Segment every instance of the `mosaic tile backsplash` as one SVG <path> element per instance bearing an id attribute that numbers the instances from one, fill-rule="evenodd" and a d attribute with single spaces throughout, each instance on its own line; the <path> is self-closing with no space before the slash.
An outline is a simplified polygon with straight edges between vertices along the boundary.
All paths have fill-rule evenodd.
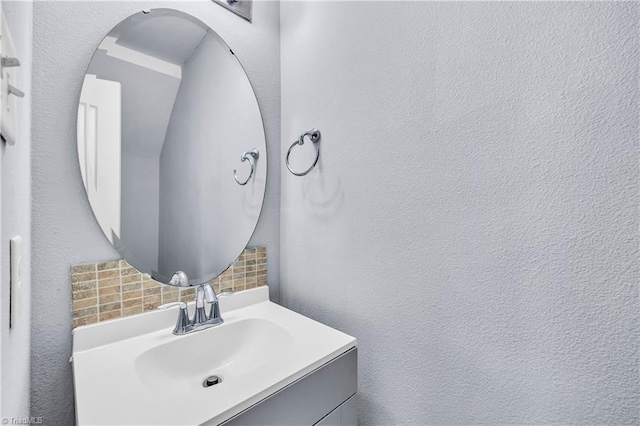
<path id="1" fill-rule="evenodd" d="M 144 276 L 124 260 L 101 263 L 95 263 L 72 266 L 71 272 L 74 327 L 137 314 L 156 309 L 161 304 L 178 301 L 191 302 L 195 296 L 195 287 L 179 288 L 165 285 Z M 227 291 L 239 291 L 267 285 L 267 256 L 265 247 L 246 248 L 231 267 L 220 276 L 210 281 L 216 293 Z"/>

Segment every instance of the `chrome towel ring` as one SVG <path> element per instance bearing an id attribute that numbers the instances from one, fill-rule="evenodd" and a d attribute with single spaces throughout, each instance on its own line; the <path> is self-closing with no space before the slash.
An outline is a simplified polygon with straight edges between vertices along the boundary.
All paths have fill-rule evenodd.
<path id="1" fill-rule="evenodd" d="M 249 161 L 251 169 L 249 175 L 245 181 L 241 182 L 238 178 L 236 169 L 234 169 L 234 178 L 237 183 L 242 186 L 246 185 L 249 181 L 254 173 L 255 165 L 254 159 L 256 161 L 259 157 L 259 152 L 257 148 L 252 149 L 254 150 L 248 151 L 243 153 L 241 157 L 241 162 Z"/>
<path id="2" fill-rule="evenodd" d="M 319 129 L 312 129 L 309 131 L 305 131 L 299 138 L 299 140 L 295 141 L 290 147 L 287 153 L 286 158 L 286 165 L 288 169 L 293 175 L 298 176 L 304 176 L 308 174 L 316 165 L 318 161 L 319 157 L 319 147 L 317 143 L 320 139 L 321 135 Z M 304 145 L 304 136 L 309 136 L 309 138 L 314 144 L 316 150 L 316 154 L 315 159 L 312 165 L 306 171 L 298 173 L 292 170 L 289 163 L 289 157 L 292 150 L 294 146 L 299 145 Z"/>

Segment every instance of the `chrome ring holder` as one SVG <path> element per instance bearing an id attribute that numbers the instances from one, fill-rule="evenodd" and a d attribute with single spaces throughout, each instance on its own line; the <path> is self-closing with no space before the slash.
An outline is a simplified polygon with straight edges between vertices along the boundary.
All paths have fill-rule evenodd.
<path id="1" fill-rule="evenodd" d="M 308 174 L 316 165 L 318 161 L 319 157 L 319 147 L 317 143 L 320 139 L 321 135 L 319 129 L 312 129 L 303 133 L 299 138 L 299 140 L 295 141 L 290 147 L 287 153 L 286 158 L 286 165 L 288 169 L 293 175 L 298 176 L 304 176 Z M 304 136 L 309 136 L 309 138 L 314 144 L 316 150 L 316 154 L 315 159 L 313 163 L 306 171 L 298 173 L 292 170 L 289 163 L 289 157 L 292 150 L 294 146 L 299 145 L 304 145 Z"/>
<path id="2" fill-rule="evenodd" d="M 259 152 L 257 148 L 243 153 L 241 157 L 241 162 L 249 161 L 251 169 L 249 175 L 245 181 L 241 182 L 238 178 L 236 169 L 234 169 L 234 178 L 237 183 L 242 186 L 246 185 L 249 181 L 253 175 L 255 167 L 255 162 L 259 157 Z"/>

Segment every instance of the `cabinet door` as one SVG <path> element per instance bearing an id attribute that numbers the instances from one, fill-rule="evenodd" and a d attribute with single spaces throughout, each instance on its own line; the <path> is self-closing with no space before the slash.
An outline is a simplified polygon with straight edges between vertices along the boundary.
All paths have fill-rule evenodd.
<path id="1" fill-rule="evenodd" d="M 341 419 L 341 406 L 340 406 L 333 411 L 319 422 L 314 426 L 342 426 Z"/>
<path id="2" fill-rule="evenodd" d="M 315 425 L 316 426 L 357 426 L 357 416 L 356 395 L 355 394 Z"/>
<path id="3" fill-rule="evenodd" d="M 357 413 L 357 395 L 354 395 L 341 405 L 341 426 L 358 426 Z"/>

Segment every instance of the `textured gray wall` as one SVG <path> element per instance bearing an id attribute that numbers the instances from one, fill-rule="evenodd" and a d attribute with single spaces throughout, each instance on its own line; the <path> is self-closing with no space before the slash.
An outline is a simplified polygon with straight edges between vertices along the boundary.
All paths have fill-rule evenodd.
<path id="1" fill-rule="evenodd" d="M 361 424 L 638 424 L 639 389 L 638 374 L 638 100 L 638 3 L 482 2 L 443 3 L 339 2 L 283 2 L 281 8 L 282 154 L 302 130 L 317 126 L 322 132 L 320 167 L 305 178 L 296 178 L 282 167 L 281 300 L 285 305 L 353 335 L 359 339 Z M 305 167 L 300 157 L 294 166 Z"/>
<path id="2" fill-rule="evenodd" d="M 13 2 L 4 0 L 2 5 L 21 65 L 17 70 L 17 87 L 24 91 L 26 96 L 18 101 L 18 124 L 16 146 L 7 146 L 4 142 L 0 142 L 0 186 L 1 190 L 0 253 L 1 259 L 0 276 L 1 324 L 2 328 L 0 336 L 1 383 L 0 390 L 0 417 L 23 417 L 29 415 L 29 394 L 30 372 L 29 364 L 30 348 L 30 331 L 31 243 L 30 239 L 31 187 L 30 159 L 31 147 L 31 74 L 32 2 L 28 1 Z M 23 236 L 23 276 L 22 291 L 18 322 L 9 331 L 9 239 L 17 235 Z"/>
<path id="3" fill-rule="evenodd" d="M 76 110 L 83 77 L 92 54 L 103 36 L 122 19 L 145 8 L 172 7 L 194 15 L 213 28 L 233 49 L 244 66 L 253 85 L 263 114 L 270 160 L 266 201 L 258 228 L 251 243 L 267 245 L 269 252 L 269 284 L 274 298 L 278 297 L 279 269 L 279 188 L 280 184 L 279 143 L 280 138 L 279 5 L 270 1 L 254 3 L 254 19 L 251 25 L 210 1 L 150 2 L 73 2 L 38 2 L 34 4 L 33 87 L 33 115 L 32 190 L 33 288 L 32 299 L 34 312 L 32 340 L 32 415 L 45 417 L 48 424 L 70 425 L 74 423 L 72 377 L 69 361 L 71 350 L 71 292 L 69 267 L 74 264 L 115 259 L 118 255 L 102 234 L 91 212 L 82 183 L 76 155 Z"/>

